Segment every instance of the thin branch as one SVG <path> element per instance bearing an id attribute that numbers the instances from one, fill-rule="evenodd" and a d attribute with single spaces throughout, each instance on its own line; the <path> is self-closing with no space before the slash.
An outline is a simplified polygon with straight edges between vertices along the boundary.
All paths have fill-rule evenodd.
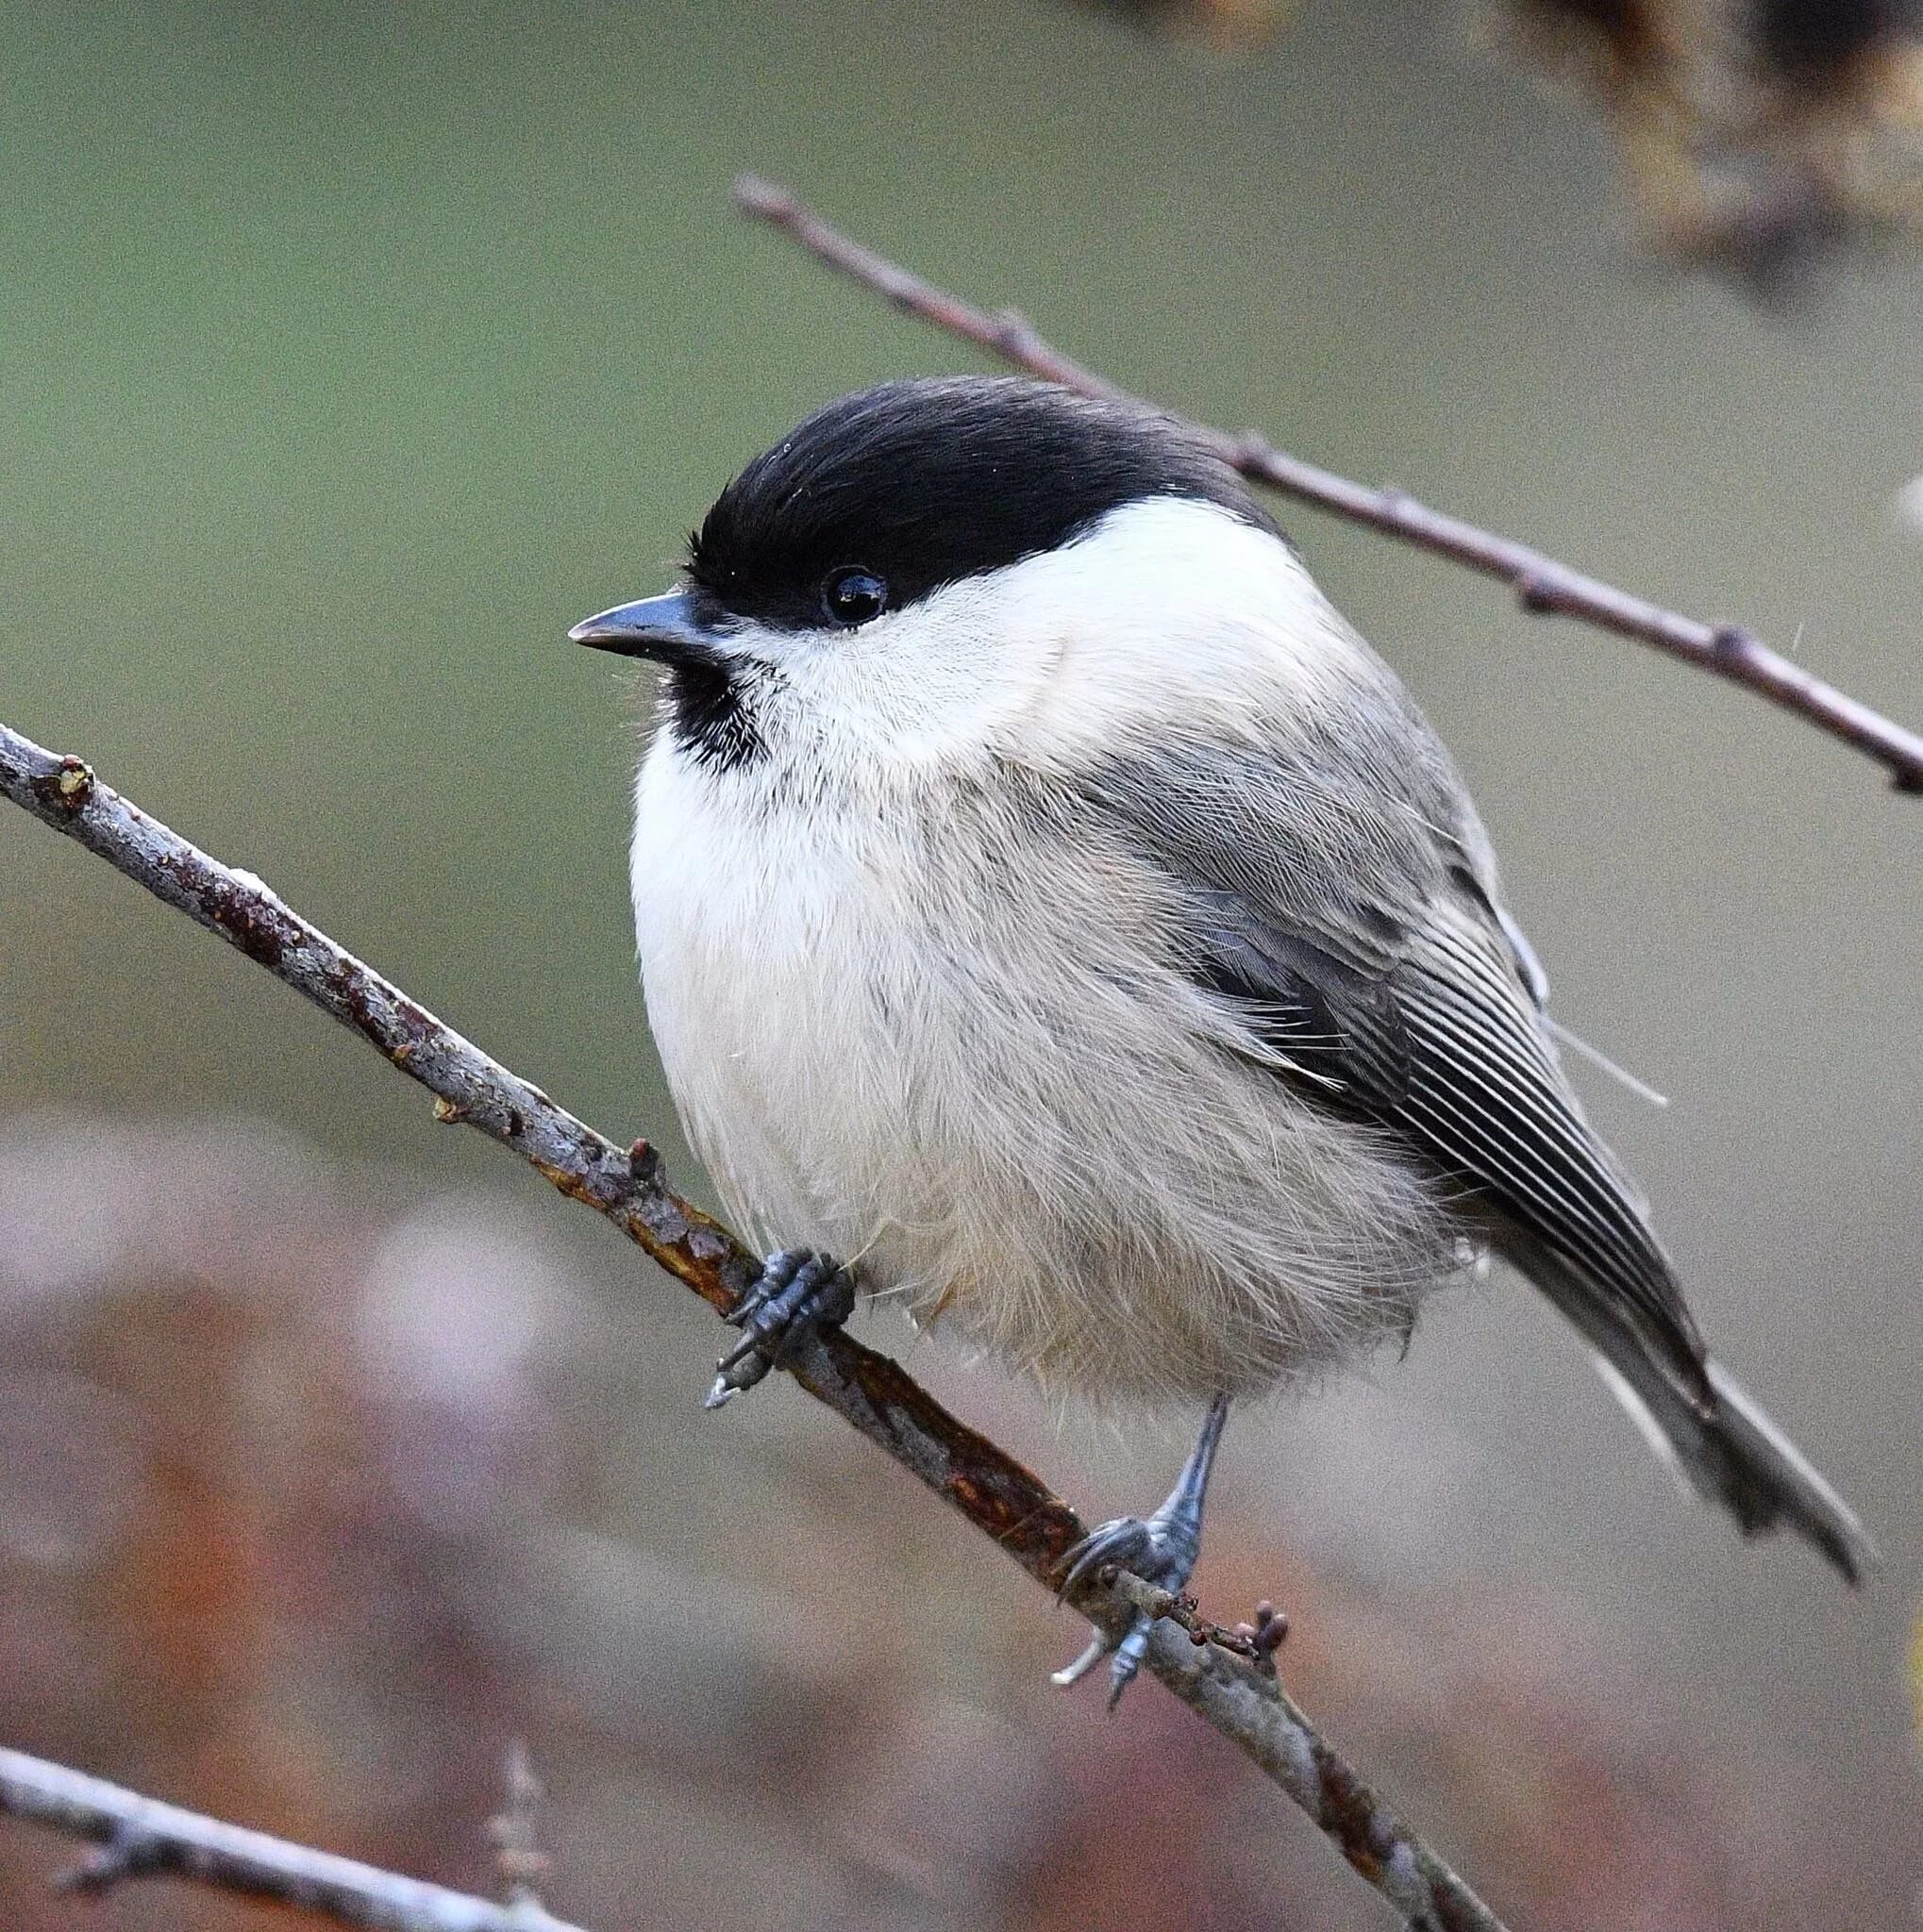
<path id="1" fill-rule="evenodd" d="M 1811 674 L 1740 626 L 1710 624 L 1657 606 L 1580 572 L 1532 548 L 1424 505 L 1398 489 L 1370 488 L 1292 457 L 1255 433 L 1233 435 L 1202 425 L 1190 425 L 1211 449 L 1249 479 L 1508 583 L 1530 613 L 1568 616 L 1643 643 L 1750 690 L 1885 765 L 1898 791 L 1923 794 L 1923 738 Z M 1129 400 L 1121 389 L 1053 347 L 1015 310 L 983 311 L 844 235 L 785 189 L 745 174 L 733 186 L 735 208 L 784 233 L 819 260 L 914 315 L 1039 378 L 1102 399 Z"/>
<path id="2" fill-rule="evenodd" d="M 730 1308 L 759 1270 L 760 1259 L 716 1222 L 670 1190 L 646 1141 L 621 1149 L 492 1058 L 289 908 L 265 883 L 213 860 L 102 783 L 80 758 L 52 754 L 0 724 L 0 791 L 231 944 L 367 1041 L 392 1063 L 434 1093 L 436 1118 L 468 1124 L 527 1160 L 562 1192 L 598 1211 L 718 1311 Z M 1258 1763 L 1418 1932 L 1503 1932 L 1491 1910 L 1355 1772 L 1278 1685 L 1266 1653 L 1246 1660 L 1162 1619 L 1155 1625 L 1147 1667 L 1177 1695 Z M 947 1412 L 895 1362 L 839 1333 L 794 1351 L 794 1378 L 985 1533 L 1035 1580 L 1052 1589 L 1061 1557 L 1084 1533 L 1073 1509 L 1006 1452 Z M 1102 1626 L 1119 1632 L 1132 1614 L 1134 1578 L 1114 1578 L 1076 1593 L 1075 1606 Z M 1280 1636 L 1260 1613 L 1249 1636 Z"/>
<path id="3" fill-rule="evenodd" d="M 162 1874 L 326 1915 L 343 1924 L 384 1932 L 577 1932 L 527 1898 L 505 1906 L 445 1889 L 165 1804 L 97 1778 L 13 1750 L 0 1749 L 0 1810 L 95 1842 L 98 1848 L 60 1881 L 69 1890 L 101 1890 L 125 1880 Z"/>

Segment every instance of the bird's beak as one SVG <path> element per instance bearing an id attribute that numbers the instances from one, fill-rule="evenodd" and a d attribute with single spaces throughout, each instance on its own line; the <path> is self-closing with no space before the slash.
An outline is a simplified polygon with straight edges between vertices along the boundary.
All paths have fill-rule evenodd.
<path id="1" fill-rule="evenodd" d="M 686 592 L 678 591 L 610 608 L 574 626 L 567 635 L 575 642 L 625 655 L 682 663 L 694 658 L 711 660 L 716 654 L 716 634 L 699 620 Z"/>

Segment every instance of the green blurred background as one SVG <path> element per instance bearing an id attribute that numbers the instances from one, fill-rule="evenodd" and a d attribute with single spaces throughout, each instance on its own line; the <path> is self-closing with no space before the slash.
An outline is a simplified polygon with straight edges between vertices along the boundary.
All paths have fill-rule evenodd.
<path id="1" fill-rule="evenodd" d="M 1923 543 L 1890 510 L 1923 464 L 1922 278 L 1900 262 L 1851 275 L 1788 319 L 1638 262 L 1599 139 L 1563 100 L 1472 51 L 1453 8 L 1311 0 L 1277 48 L 1229 67 L 1040 0 L 652 6 L 80 6 L 0 14 L 0 716 L 103 775 L 304 910 L 517 1069 L 607 1131 L 671 1144 L 669 1108 L 644 1035 L 624 896 L 626 795 L 644 710 L 627 675 L 563 641 L 592 608 L 666 585 L 683 535 L 733 467 L 828 395 L 894 374 L 965 366 L 967 358 L 727 213 L 743 167 L 790 181 L 836 220 L 1141 391 L 1329 464 L 1395 482 L 1658 598 L 1738 618 L 1911 721 L 1923 717 Z M 1739 1547 L 1721 1522 L 1678 1500 L 1562 1333 L 1502 1278 L 1457 1294 L 1427 1319 L 1406 1364 L 1385 1359 L 1311 1404 L 1237 1420 L 1221 1478 L 1244 1554 L 1198 1578 L 1214 1609 L 1294 1576 L 1303 1667 L 1338 1735 L 1519 1917 L 1542 1925 L 1896 1922 L 1923 1879 L 1906 1660 L 1923 1546 L 1916 1312 L 1923 909 L 1917 806 L 1887 795 L 1874 768 L 1752 699 L 1566 625 L 1546 625 L 1477 580 L 1304 512 L 1284 512 L 1324 584 L 1396 664 L 1450 740 L 1570 1024 L 1675 1098 L 1665 1115 L 1597 1086 L 1592 1105 L 1653 1198 L 1718 1347 L 1869 1520 L 1887 1557 L 1860 1598 L 1798 1549 Z M 720 1418 L 697 1406 L 718 1332 L 701 1308 L 478 1141 L 435 1129 L 423 1096 L 239 958 L 20 816 L 0 822 L 0 1245 L 55 1251 L 107 1211 L 102 1174 L 169 1198 L 219 1202 L 256 1132 L 302 1200 L 317 1189 L 351 1227 L 410 1226 L 445 1200 L 478 1229 L 460 1267 L 567 1285 L 541 1303 L 562 1365 L 543 1399 L 563 1478 L 462 1545 L 484 1570 L 532 1520 L 584 1525 L 680 1602 L 658 1566 L 685 1566 L 715 1593 L 838 1601 L 810 1708 L 813 1757 L 778 1668 L 692 1783 L 659 1755 L 626 1661 L 556 1702 L 541 1690 L 541 1631 L 486 1665 L 501 1690 L 477 1717 L 462 1671 L 429 1657 L 418 1732 L 462 1766 L 397 1838 L 352 1795 L 391 1775 L 350 1764 L 326 1807 L 168 1755 L 111 1682 L 7 1706 L 12 1741 L 447 1876 L 468 1851 L 505 1735 L 528 1733 L 561 1813 L 556 1910 L 601 1924 L 1166 1924 L 1152 1879 L 1195 1816 L 1158 1790 L 1250 1822 L 1221 1860 L 1255 1861 L 1263 1882 L 1195 1894 L 1193 1924 L 1377 1924 L 1371 1903 L 1232 1762 L 1189 1741 L 1152 1687 L 1107 1728 L 1043 1679 L 1078 1644 L 969 1537 L 775 1386 Z M 874 1850 L 931 1834 L 887 1793 L 964 1785 L 985 1812 L 1031 1810 L 1088 1753 L 1138 1766 L 1095 1810 L 1161 1819 L 1099 1908 L 1091 1876 L 1121 1855 L 1069 1832 L 973 1863 Z M 1162 1493 L 1180 1432 L 1060 1431 L 1038 1399 L 871 1324 L 973 1416 L 1097 1514 Z M 903 1730 L 862 1800 L 865 1835 L 844 1843 L 845 1751 L 817 1707 L 886 1667 Z M 0 1631 L 59 1628 L 76 1573 L 0 1534 Z M 0 1889 L 47 1924 L 43 1845 L 10 1833 Z M 39 1342 L 60 1373 L 141 1407 L 172 1398 Z M 757 1541 L 795 1482 L 822 1507 L 818 1537 Z M 120 1923 L 211 1925 L 213 1907 L 130 1893 Z M 732 1839 L 701 1790 L 784 1793 Z M 302 1749 L 328 1750 L 332 1693 L 300 1703 Z M 637 1641 L 635 1672 L 674 1674 L 686 1644 Z M 250 1428 L 275 1439 L 276 1406 L 242 1372 Z M 109 1285 L 116 1308 L 141 1289 L 137 1233 Z M 339 1660 L 340 1683 L 376 1668 L 390 1631 Z M 1543 1861 L 1557 1833 L 1588 1847 L 1576 1877 Z M 142 1670 L 137 1604 L 119 1670 Z M 459 1341 L 457 1267 L 438 1331 Z"/>

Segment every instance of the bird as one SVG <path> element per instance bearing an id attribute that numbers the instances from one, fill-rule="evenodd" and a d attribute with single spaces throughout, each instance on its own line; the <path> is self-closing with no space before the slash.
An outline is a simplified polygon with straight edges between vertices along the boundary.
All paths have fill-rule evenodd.
<path id="1" fill-rule="evenodd" d="M 1059 1394 L 1129 1412 L 1202 1408 L 1196 1446 L 1162 1506 L 1097 1527 L 1063 1559 L 1063 1593 L 1112 1564 L 1179 1591 L 1200 1552 L 1207 1487 L 1230 1405 L 1302 1385 L 1409 1336 L 1427 1295 L 1495 1256 L 1544 1292 L 1581 1335 L 1614 1392 L 1682 1477 L 1752 1535 L 1787 1525 L 1856 1582 L 1872 1552 L 1855 1514 L 1708 1350 L 1635 1185 L 1589 1123 L 1562 1064 L 1542 967 L 1505 903 L 1493 848 L 1455 763 L 1395 674 L 1331 606 L 1278 525 L 1196 430 L 1148 408 L 1011 375 L 896 379 L 827 404 L 733 477 L 693 534 L 677 587 L 591 616 L 570 637 L 661 666 L 655 721 L 637 782 L 630 891 L 647 1018 L 684 1129 L 729 1210 L 767 1252 L 707 1400 L 720 1407 L 869 1298 L 891 1300 Z M 1062 1682 L 1109 1657 L 1112 1705 L 1141 1668 L 1151 1625 L 1138 1614 L 1118 1641 L 1099 1630 Z"/>

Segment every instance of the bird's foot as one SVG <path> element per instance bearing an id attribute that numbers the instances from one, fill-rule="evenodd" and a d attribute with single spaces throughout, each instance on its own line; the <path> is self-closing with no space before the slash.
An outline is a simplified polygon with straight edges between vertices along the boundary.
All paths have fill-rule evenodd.
<path id="1" fill-rule="evenodd" d="M 1197 1558 L 1201 1542 L 1207 1486 L 1229 1405 L 1226 1394 L 1212 1400 L 1198 1441 L 1166 1501 L 1148 1518 L 1124 1517 L 1103 1524 L 1072 1547 L 1062 1560 L 1060 1592 L 1063 1597 L 1111 1567 L 1127 1571 L 1175 1597 L 1182 1593 Z M 1064 1687 L 1078 1683 L 1104 1656 L 1111 1656 L 1109 1707 L 1112 1710 L 1140 1669 L 1146 1655 L 1157 1618 L 1139 1608 L 1119 1641 L 1098 1626 L 1087 1649 L 1072 1663 L 1053 1674 L 1052 1682 Z"/>
<path id="2" fill-rule="evenodd" d="M 1158 1588 L 1179 1596 L 1186 1586 L 1199 1553 L 1201 1520 L 1199 1502 L 1179 1493 L 1148 1518 L 1123 1517 L 1101 1525 L 1070 1549 L 1063 1560 L 1060 1591 L 1063 1596 L 1108 1568 L 1125 1570 Z M 1120 1640 L 1098 1627 L 1086 1649 L 1075 1661 L 1053 1674 L 1051 1681 L 1063 1688 L 1076 1684 L 1105 1657 L 1111 1657 L 1109 1707 L 1112 1710 L 1139 1671 L 1147 1650 L 1155 1620 L 1146 1610 L 1138 1610 Z"/>
<path id="3" fill-rule="evenodd" d="M 1104 1524 L 1072 1546 L 1063 1558 L 1059 1594 L 1065 1596 L 1106 1566 L 1128 1570 L 1144 1580 L 1175 1595 L 1185 1587 L 1199 1554 L 1201 1522 L 1199 1510 L 1178 1506 L 1175 1509 L 1166 1505 L 1147 1518 L 1126 1516 Z"/>
<path id="4" fill-rule="evenodd" d="M 799 1343 L 845 1322 L 855 1307 L 855 1288 L 848 1271 L 828 1257 L 807 1249 L 792 1249 L 769 1255 L 760 1277 L 724 1319 L 743 1331 L 740 1341 L 718 1361 L 718 1373 L 703 1407 L 715 1409 L 779 1366 Z"/>

